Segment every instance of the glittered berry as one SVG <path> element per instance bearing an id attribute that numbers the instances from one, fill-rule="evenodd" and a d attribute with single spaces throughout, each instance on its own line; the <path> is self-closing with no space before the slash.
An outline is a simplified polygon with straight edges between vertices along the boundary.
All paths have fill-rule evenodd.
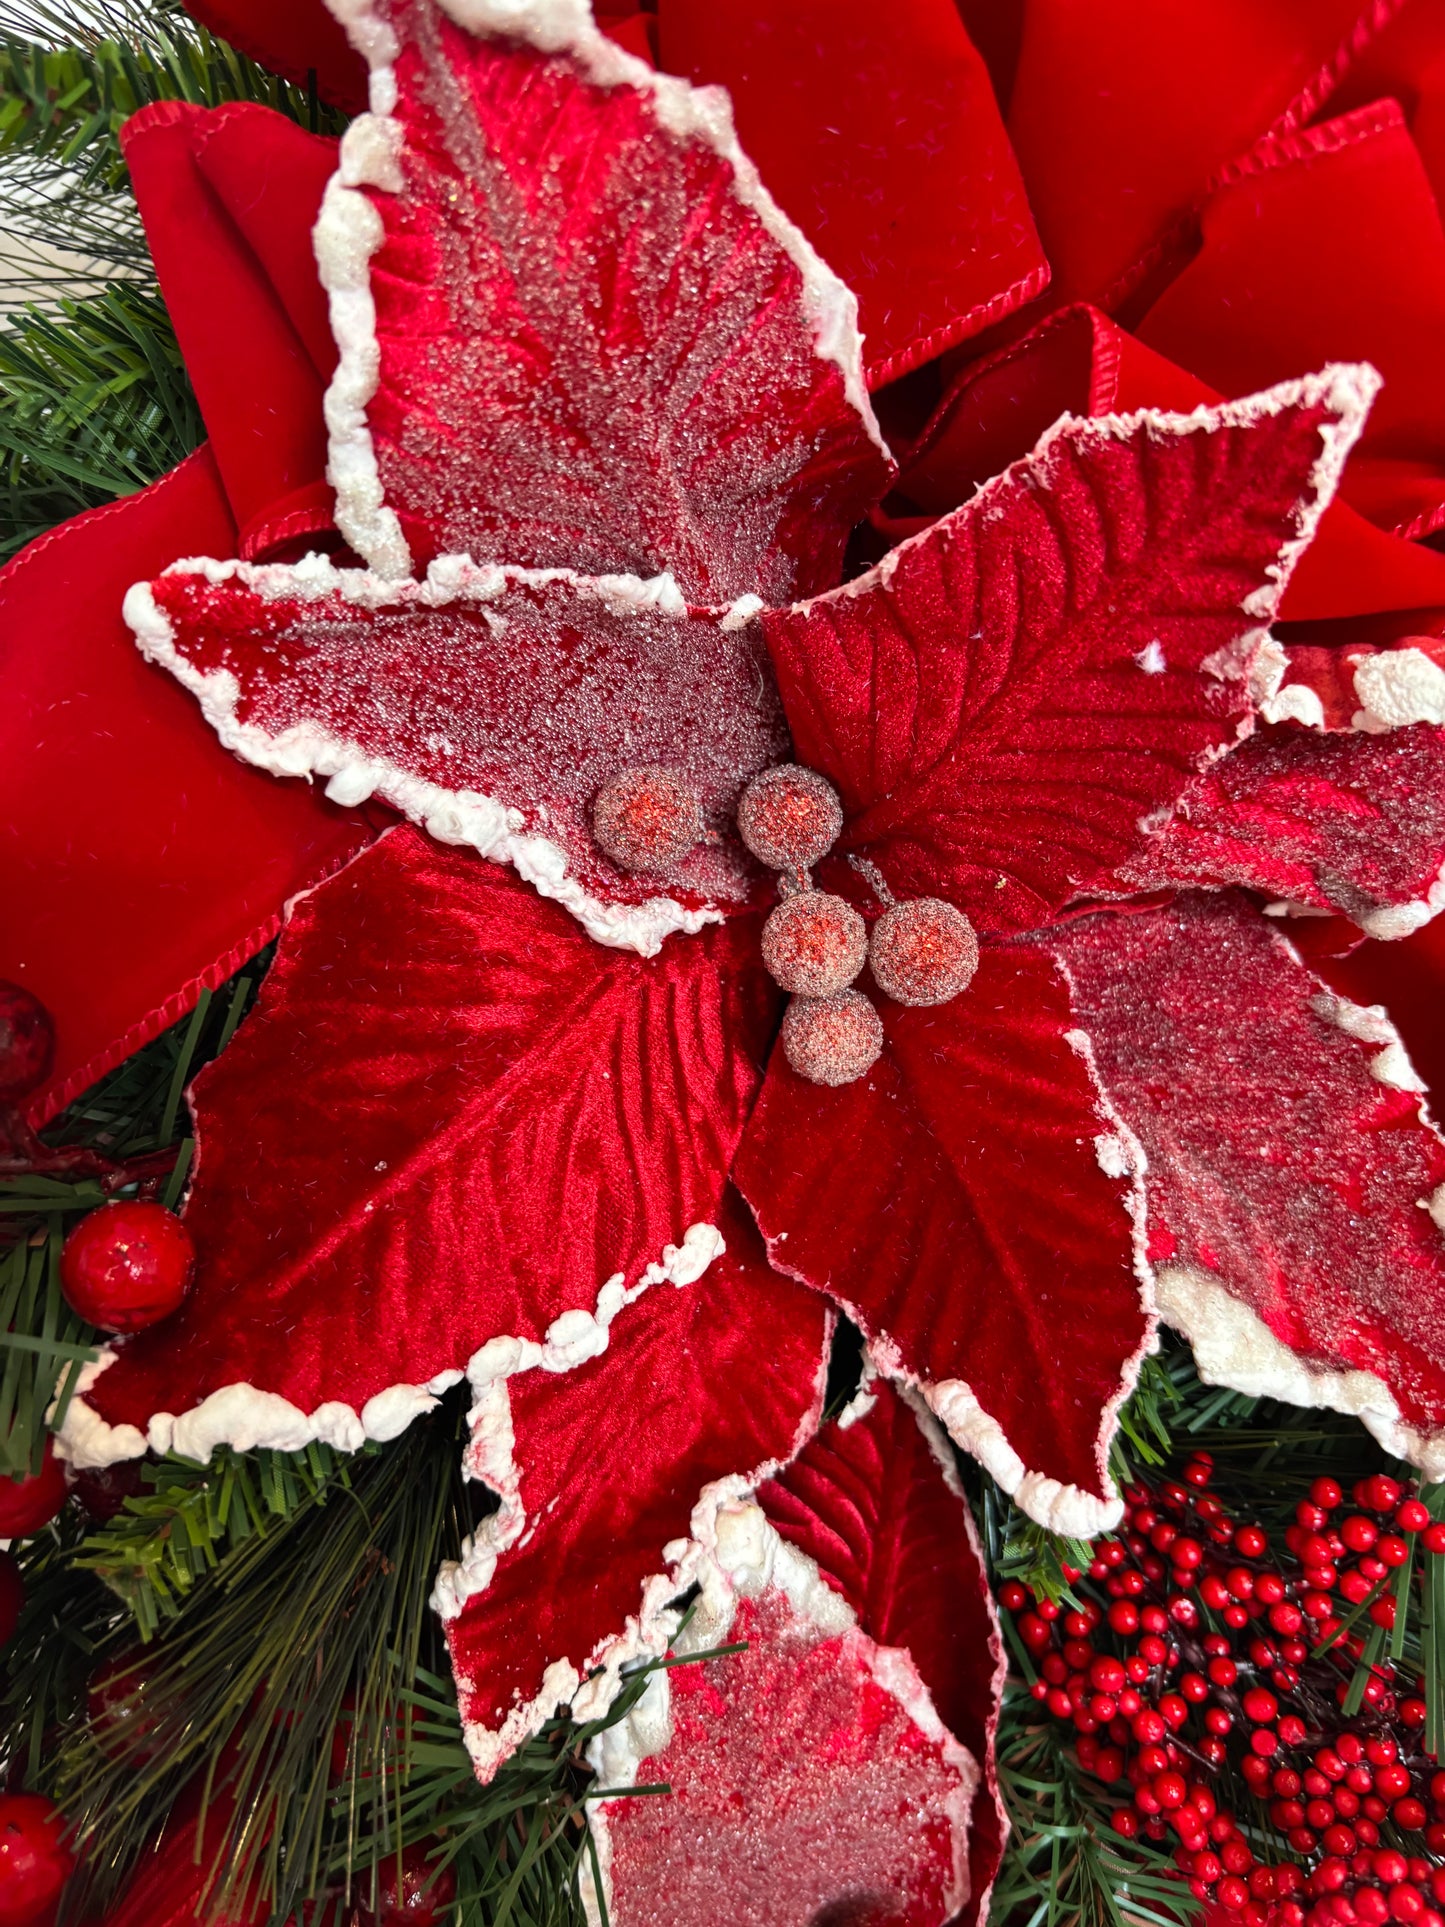
<path id="1" fill-rule="evenodd" d="M 0 1538 L 25 1537 L 47 1525 L 60 1511 L 69 1495 L 63 1466 L 54 1453 L 53 1441 L 47 1436 L 41 1467 L 37 1473 L 20 1478 L 0 1478 Z"/>
<path id="2" fill-rule="evenodd" d="M 861 916 L 841 898 L 818 891 L 804 891 L 785 898 L 769 915 L 762 933 L 762 957 L 768 972 L 786 992 L 812 998 L 831 997 L 851 983 L 863 966 L 868 950 L 867 928 Z"/>
<path id="3" fill-rule="evenodd" d="M 620 867 L 633 872 L 655 873 L 670 870 L 698 844 L 705 832 L 700 799 L 694 784 L 680 771 L 666 768 L 640 767 L 623 770 L 602 788 L 593 804 L 593 835 L 600 849 Z"/>
<path id="4" fill-rule="evenodd" d="M 820 860 L 834 844 L 843 826 L 843 812 L 837 793 L 824 777 L 802 766 L 789 764 L 776 767 L 752 779 L 743 790 L 737 813 L 738 830 L 747 848 L 763 864 L 776 870 L 803 871 Z"/>
<path id="5" fill-rule="evenodd" d="M 882 1050 L 883 1028 L 877 1013 L 866 997 L 851 988 L 824 999 L 794 998 L 789 1004 L 781 1028 L 781 1041 L 787 1061 L 799 1076 L 821 1085 L 838 1086 L 857 1080 L 873 1066 Z"/>
<path id="6" fill-rule="evenodd" d="M 978 968 L 979 948 L 972 924 L 958 909 L 941 899 L 923 898 L 890 907 L 873 927 L 869 955 L 874 977 L 882 992 L 899 1003 L 915 1006 L 931 1006 L 946 1003 L 966 989 Z"/>
<path id="7" fill-rule="evenodd" d="M 5 980 L 0 980 L 0 1104 L 12 1104 L 34 1090 L 49 1072 L 53 1059 L 55 1041 L 52 1020 L 44 1005 L 25 988 Z"/>
<path id="8" fill-rule="evenodd" d="M 388 1856 L 378 1865 L 374 1908 L 364 1902 L 357 1911 L 368 1927 L 438 1927 L 449 1916 L 456 1896 L 456 1881 L 451 1866 L 437 1868 L 435 1843 L 418 1843 L 403 1850 L 399 1877 L 395 1854 Z"/>
<path id="9" fill-rule="evenodd" d="M 179 1308 L 189 1286 L 195 1258 L 193 1242 L 178 1217 L 159 1204 L 141 1201 L 119 1201 L 101 1206 L 82 1220 L 67 1240 L 61 1255 L 61 1287 L 74 1310 L 90 1323 L 114 1332 L 135 1332 L 154 1324 Z"/>
<path id="10" fill-rule="evenodd" d="M 74 1860 L 66 1841 L 65 1818 L 49 1800 L 34 1794 L 0 1794 L 0 1927 L 27 1927 L 48 1917 L 73 1869 Z"/>
<path id="11" fill-rule="evenodd" d="M 0 1551 L 0 1647 L 8 1644 L 15 1634 L 25 1599 L 25 1589 L 19 1565 L 12 1554 L 7 1551 Z"/>

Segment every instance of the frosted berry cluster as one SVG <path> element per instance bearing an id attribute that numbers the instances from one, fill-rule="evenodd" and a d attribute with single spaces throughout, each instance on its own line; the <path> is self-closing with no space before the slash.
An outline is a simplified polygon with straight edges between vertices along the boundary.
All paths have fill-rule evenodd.
<path id="1" fill-rule="evenodd" d="M 862 916 L 841 897 L 813 888 L 810 871 L 832 848 L 843 827 L 843 810 L 836 792 L 822 775 L 798 765 L 780 765 L 752 779 L 743 791 L 738 810 L 738 829 L 747 848 L 761 863 L 780 872 L 781 901 L 768 918 L 762 936 L 762 959 L 771 976 L 791 997 L 780 1037 L 787 1061 L 796 1074 L 828 1087 L 851 1083 L 871 1069 L 883 1047 L 884 1027 L 870 999 L 852 985 L 867 963 L 877 989 L 896 1002 L 920 1007 L 948 1002 L 968 986 L 978 966 L 978 943 L 969 919 L 942 899 L 921 899 L 888 906 L 869 932 Z"/>
<path id="2" fill-rule="evenodd" d="M 1201 1452 L 1184 1467 L 1183 1482 L 1128 1488 L 1123 1532 L 1099 1543 L 1086 1576 L 1064 1569 L 1080 1603 L 1071 1611 L 1011 1580 L 999 1595 L 1039 1673 L 1030 1690 L 1055 1718 L 1072 1725 L 1079 1764 L 1110 1788 L 1130 1789 L 1111 1822 L 1121 1836 L 1175 1841 L 1174 1861 L 1195 1896 L 1255 1927 L 1445 1927 L 1445 1775 L 1425 1748 L 1425 1683 L 1386 1652 L 1400 1606 L 1411 1598 L 1417 1544 L 1429 1566 L 1445 1553 L 1445 1526 L 1393 1479 L 1381 1474 L 1356 1484 L 1349 1504 L 1333 1479 L 1317 1479 L 1275 1554 L 1262 1527 L 1234 1521 L 1210 1491 L 1212 1460 Z M 1226 1796 L 1240 1781 L 1267 1812 L 1279 1844 L 1271 1855 L 1257 1815 L 1244 1831 Z"/>

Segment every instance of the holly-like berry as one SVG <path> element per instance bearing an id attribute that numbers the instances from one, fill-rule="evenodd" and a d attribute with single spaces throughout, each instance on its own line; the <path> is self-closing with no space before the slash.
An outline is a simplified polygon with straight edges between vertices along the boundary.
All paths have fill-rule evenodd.
<path id="1" fill-rule="evenodd" d="M 24 1583 L 18 1563 L 9 1551 L 0 1551 L 0 1646 L 7 1645 L 15 1634 L 25 1599 Z"/>
<path id="2" fill-rule="evenodd" d="M 593 835 L 600 849 L 620 867 L 631 872 L 658 873 L 671 869 L 699 843 L 705 832 L 701 803 L 695 786 L 681 771 L 666 768 L 636 767 L 621 771 L 600 790 L 593 807 Z"/>
<path id="3" fill-rule="evenodd" d="M 932 1006 L 948 1002 L 968 987 L 978 967 L 979 947 L 972 924 L 966 916 L 944 900 L 924 898 L 893 905 L 875 924 L 870 941 L 869 958 L 875 980 L 885 995 L 908 1006 Z"/>
<path id="4" fill-rule="evenodd" d="M 75 1864 L 67 1842 L 64 1816 L 48 1799 L 32 1794 L 0 1794 L 0 1927 L 36 1927 L 55 1905 Z"/>
<path id="5" fill-rule="evenodd" d="M 810 889 L 785 898 L 770 914 L 764 926 L 761 943 L 764 965 L 778 984 L 789 993 L 813 998 L 832 997 L 852 982 L 866 961 L 868 946 L 867 928 L 862 918 L 843 898 Z"/>
<path id="6" fill-rule="evenodd" d="M 868 999 L 856 990 L 847 989 L 829 998 L 794 997 L 786 1010 L 780 1032 L 784 1054 L 796 1074 L 824 1086 L 840 1086 L 856 1080 L 871 1068 L 881 1052 L 884 1039 L 882 1023 Z"/>
<path id="7" fill-rule="evenodd" d="M 434 1843 L 419 1843 L 405 1849 L 401 1857 L 400 1879 L 395 1855 L 389 1856 L 377 1867 L 376 1908 L 363 1904 L 358 1911 L 366 1927 L 439 1927 L 455 1901 L 456 1881 L 451 1867 L 436 1868 Z"/>
<path id="8" fill-rule="evenodd" d="M 0 1479 L 0 1538 L 18 1538 L 37 1532 L 59 1514 L 69 1494 L 63 1465 L 55 1455 L 53 1441 L 47 1436 L 40 1471 L 21 1478 Z"/>
<path id="9" fill-rule="evenodd" d="M 737 816 L 739 832 L 748 850 L 769 869 L 799 873 L 813 866 L 831 849 L 843 826 L 843 810 L 836 792 L 824 777 L 800 765 L 780 765 L 752 779 L 741 793 Z"/>
<path id="10" fill-rule="evenodd" d="M 106 1659 L 91 1676 L 87 1697 L 87 1713 L 92 1735 L 107 1754 L 137 1763 L 154 1758 L 158 1753 L 157 1715 L 151 1704 L 151 1672 L 145 1656 L 134 1648 Z"/>
<path id="11" fill-rule="evenodd" d="M 179 1219 L 159 1203 L 122 1200 L 103 1205 L 83 1219 L 66 1241 L 61 1258 L 61 1285 L 68 1302 L 83 1319 L 106 1330 L 128 1333 L 147 1328 L 178 1309 L 189 1287 L 196 1257 L 192 1240 Z"/>
<path id="12" fill-rule="evenodd" d="M 6 980 L 0 980 L 0 1104 L 14 1104 L 39 1086 L 52 1066 L 55 1043 L 53 1023 L 43 1004 L 27 989 Z"/>

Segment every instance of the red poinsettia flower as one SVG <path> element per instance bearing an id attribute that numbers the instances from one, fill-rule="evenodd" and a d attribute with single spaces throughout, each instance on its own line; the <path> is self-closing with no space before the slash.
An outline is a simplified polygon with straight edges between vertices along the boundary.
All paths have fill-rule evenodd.
<path id="1" fill-rule="evenodd" d="M 1445 1414 L 1445 1353 L 1432 1314 L 1445 1160 L 1386 1015 L 1343 994 L 1372 965 L 1335 938 L 1309 973 L 1273 911 L 1333 911 L 1378 938 L 1408 939 L 1437 908 L 1442 854 L 1438 557 L 1404 539 L 1432 526 L 1430 456 L 1364 424 L 1367 372 L 1297 373 L 1378 345 L 1341 324 L 1183 373 L 1165 322 L 1230 308 L 1276 257 L 1227 199 L 1243 149 L 1285 223 L 1342 151 L 1401 165 L 1399 116 L 1303 133 L 1313 27 L 1228 56 L 1268 73 L 1245 110 L 1222 80 L 1198 128 L 1158 125 L 1169 163 L 1114 228 L 1099 182 L 1128 142 L 1070 144 L 1063 52 L 1088 67 L 1061 5 L 1029 9 L 1010 118 L 1062 293 L 1130 307 L 1149 346 L 1077 303 L 972 362 L 959 345 L 1040 293 L 1048 274 L 983 68 L 952 6 L 921 1 L 885 47 L 859 4 L 829 14 L 850 52 L 820 73 L 810 7 L 666 7 L 595 32 L 576 5 L 396 4 L 344 11 L 370 66 L 371 111 L 333 152 L 255 110 L 141 116 L 129 149 L 175 315 L 212 422 L 231 520 L 156 523 L 130 572 L 173 564 L 126 601 L 141 646 L 191 688 L 226 745 L 275 776 L 323 775 L 335 808 L 285 819 L 270 872 L 226 793 L 239 887 L 194 886 L 235 938 L 177 937 L 198 978 L 270 931 L 275 897 L 347 857 L 376 827 L 345 813 L 374 797 L 409 818 L 296 905 L 258 1011 L 195 1091 L 197 1292 L 179 1317 L 115 1351 L 70 1408 L 72 1455 L 390 1437 L 466 1371 L 475 1397 L 470 1469 L 500 1503 L 439 1587 L 474 1755 L 485 1773 L 557 1706 L 596 1712 L 640 1657 L 741 1634 L 750 1657 L 660 1678 L 598 1759 L 606 1779 L 667 1778 L 677 1802 L 604 1806 L 599 1854 L 621 1920 L 708 1870 L 681 1837 L 700 1815 L 741 1914 L 792 1919 L 873 1894 L 921 1922 L 982 1903 L 1000 1837 L 986 1766 L 994 1662 L 976 1558 L 907 1386 L 1041 1519 L 1087 1532 L 1109 1519 L 1112 1418 L 1161 1309 L 1227 1381 L 1347 1405 L 1427 1465 Z M 733 827 L 745 782 L 794 757 L 842 799 L 837 840 L 783 907 L 872 948 L 860 988 L 782 1009 L 763 959 L 792 984 L 767 883 Z M 834 1432 L 817 1433 L 832 1298 L 864 1328 L 877 1378 Z M 923 369 L 938 398 L 892 482 L 864 389 Z M 788 208 L 861 292 L 865 359 L 846 290 L 777 209 L 733 141 L 724 105 L 633 57 L 734 85 L 745 143 Z M 261 334 L 285 374 L 263 432 L 231 359 Z M 225 315 L 191 260 L 199 201 L 240 298 Z M 868 511 L 886 559 L 840 588 L 844 538 Z M 1158 39 L 1141 36 L 1125 101 L 1147 125 Z M 1264 632 L 1275 616 L 1318 624 L 1403 609 L 1368 633 Z M 825 1734 L 818 1773 L 779 1800 L 801 1733 Z M 356 89 L 344 49 L 318 28 L 311 66 Z M 36 1116 L 108 1060 L 114 1039 L 56 1078 Z M 325 189 L 316 241 L 334 341 L 299 236 Z M 917 937 L 953 941 L 954 978 L 930 977 Z M 750 1888 L 729 1828 L 770 1841 Z M 145 983 L 131 1039 L 161 1020 Z"/>

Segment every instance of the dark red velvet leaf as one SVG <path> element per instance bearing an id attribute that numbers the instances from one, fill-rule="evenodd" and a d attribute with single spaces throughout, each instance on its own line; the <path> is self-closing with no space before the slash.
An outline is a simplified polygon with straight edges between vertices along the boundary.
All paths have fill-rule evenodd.
<path id="1" fill-rule="evenodd" d="M 873 1380 L 859 1415 L 825 1429 L 759 1493 L 759 1500 L 781 1537 L 811 1558 L 857 1612 L 862 1629 L 881 1644 L 907 1649 L 946 1727 L 966 1746 L 983 1771 L 973 1802 L 969 1835 L 970 1898 L 961 1923 L 983 1918 L 1007 1830 L 993 1755 L 998 1704 L 1007 1663 L 973 1525 L 940 1434 L 899 1392 L 882 1380 Z"/>
<path id="2" fill-rule="evenodd" d="M 262 66 L 304 89 L 313 85 L 321 98 L 349 113 L 359 112 L 367 103 L 366 68 L 322 0 L 187 0 L 187 12 Z"/>
<path id="3" fill-rule="evenodd" d="M 828 1921 L 927 1927 L 975 1917 L 996 1860 L 999 1818 L 978 1767 L 997 1718 L 1000 1650 L 983 1572 L 961 1492 L 946 1477 L 908 1408 L 886 1386 L 850 1428 L 830 1427 L 750 1506 L 738 1500 L 716 1512 L 719 1577 L 702 1587 L 708 1639 L 748 1640 L 746 1653 L 673 1668 L 635 1726 L 650 1729 L 635 1765 L 622 1747 L 599 1748 L 601 1770 L 619 1758 L 641 1783 L 668 1786 L 667 1795 L 609 1800 L 591 1810 L 599 1857 L 609 1881 L 609 1915 L 621 1927 L 660 1927 L 663 1920 L 740 1921 L 771 1927 Z M 976 1758 L 958 1747 L 958 1720 L 981 1740 Z"/>
<path id="4" fill-rule="evenodd" d="M 884 486 L 888 471 L 862 390 L 853 298 L 776 210 L 734 143 L 722 98 L 652 72 L 586 23 L 558 33 L 505 7 L 469 9 L 474 21 L 495 20 L 498 38 L 475 37 L 449 21 L 434 0 L 378 0 L 377 14 L 397 40 L 395 117 L 349 146 L 349 180 L 367 180 L 370 206 L 352 188 L 332 190 L 318 235 L 323 274 L 353 315 L 370 282 L 381 373 L 370 372 L 371 343 L 352 324 L 332 405 L 334 470 L 342 479 L 341 525 L 359 551 L 391 575 L 446 551 L 533 567 L 563 565 L 594 573 L 671 569 L 691 600 L 718 603 L 749 592 L 777 601 L 836 582 L 846 533 Z"/>
<path id="5" fill-rule="evenodd" d="M 1105 1089 L 1146 1152 L 1150 1240 L 1162 1313 L 1189 1335 L 1205 1376 L 1252 1392 L 1357 1411 L 1390 1448 L 1441 1474 L 1445 1461 L 1438 1435 L 1445 1424 L 1445 1145 L 1421 1116 L 1417 1080 L 1381 1008 L 1344 1003 L 1302 967 L 1286 942 L 1244 900 L 1231 896 L 1184 896 L 1162 910 L 1084 918 L 1047 940 L 1071 977 L 1079 1019 L 1089 1032 Z"/>
<path id="6" fill-rule="evenodd" d="M 284 902 L 353 854 L 372 834 L 366 823 L 297 785 L 280 786 L 221 752 L 189 698 L 141 659 L 121 618 L 121 601 L 136 572 L 157 569 L 178 553 L 231 553 L 235 531 L 213 458 L 205 448 L 150 488 L 79 517 L 30 544 L 0 575 L 0 892 L 10 909 L 0 920 L 0 976 L 30 987 L 52 1013 L 58 1047 L 51 1076 L 28 1100 L 28 1118 L 37 1126 L 192 1006 L 201 988 L 214 988 L 275 935 Z"/>
<path id="7" fill-rule="evenodd" d="M 787 735 L 759 630 L 727 612 L 688 611 L 673 585 L 455 567 L 425 583 L 387 586 L 361 571 L 337 571 L 313 558 L 298 568 L 179 568 L 132 592 L 125 606 L 145 651 L 166 664 L 195 695 L 228 748 L 280 775 L 328 775 L 331 793 L 351 803 L 374 791 L 444 840 L 513 862 L 547 894 L 561 898 L 599 940 L 653 951 L 669 930 L 697 924 L 699 903 L 744 897 L 755 874 L 733 828 L 742 782 L 787 754 Z M 608 861 L 592 839 L 590 811 L 598 789 L 624 767 L 662 765 L 685 772 L 698 792 L 709 838 L 663 877 L 627 873 Z"/>
<path id="8" fill-rule="evenodd" d="M 1048 272 L 983 60 L 970 41 L 953 0 L 902 0 L 883 22 L 872 0 L 661 0 L 657 18 L 661 65 L 696 82 L 722 82 L 732 97 L 741 142 L 779 203 L 858 296 L 870 384 L 890 381 L 1005 317 L 1041 290 Z"/>
<path id="9" fill-rule="evenodd" d="M 918 1382 L 951 1431 L 1029 1511 L 1060 1529 L 1093 1531 L 1118 1513 L 1105 1471 L 1113 1407 L 1128 1385 L 1149 1329 L 1135 1272 L 1129 1184 L 1101 1169 L 1096 1138 L 1109 1139 L 1104 1160 L 1116 1174 L 1121 1167 L 1087 1062 L 1069 1038 L 1073 1021 L 1064 977 L 1036 950 L 986 943 L 970 990 L 950 1004 L 922 1009 L 880 1002 L 886 1042 L 875 1069 L 853 1084 L 830 1090 L 800 1079 L 776 1050 L 735 1167 L 735 1180 L 754 1209 L 776 1267 L 834 1295 L 861 1324 L 885 1370 Z"/>
<path id="10" fill-rule="evenodd" d="M 1363 372 L 1339 370 L 1216 410 L 1059 423 L 1027 459 L 984 487 L 965 506 L 889 555 L 875 571 L 829 596 L 763 618 L 799 760 L 833 780 L 849 813 L 839 852 L 873 862 L 895 894 L 946 896 L 990 929 L 1031 927 L 1130 854 L 1154 812 L 1171 807 L 1195 773 L 1238 734 L 1249 707 L 1240 674 L 1290 568 L 1288 554 L 1326 502 L 1371 388 Z"/>
<path id="11" fill-rule="evenodd" d="M 1260 732 L 1195 780 L 1173 816 L 1121 870 L 1121 881 L 1141 891 L 1192 885 L 1238 884 L 1266 893 L 1277 902 L 1343 912 L 1376 938 L 1406 937 L 1445 904 L 1445 730 L 1422 725 L 1377 735 L 1284 727 Z"/>
<path id="12" fill-rule="evenodd" d="M 742 917 L 649 960 L 596 946 L 572 919 L 500 868 L 401 828 L 297 906 L 255 1014 L 194 1088 L 199 1163 L 185 1218 L 199 1251 L 195 1286 L 180 1313 L 128 1343 L 86 1396 L 109 1425 L 144 1428 L 156 1413 L 175 1414 L 174 1445 L 204 1459 L 216 1440 L 294 1445 L 318 1433 L 354 1446 L 363 1432 L 390 1437 L 430 1402 L 424 1387 L 461 1369 L 482 1343 L 503 1334 L 541 1344 L 554 1362 L 605 1344 L 606 1282 L 628 1289 L 696 1224 L 685 1258 L 706 1257 L 727 1171 L 777 1013 L 773 988 L 756 963 L 757 925 Z M 80 1457 L 142 1449 L 142 1433 L 93 1439 L 80 1401 L 69 1424 Z"/>
<path id="13" fill-rule="evenodd" d="M 618 1316 L 607 1352 L 560 1376 L 538 1368 L 479 1385 L 469 1470 L 499 1492 L 501 1509 L 482 1524 L 461 1566 L 446 1571 L 438 1587 L 469 1746 L 482 1778 L 601 1666 L 605 1672 L 586 1687 L 586 1707 L 605 1707 L 617 1689 L 619 1665 L 649 1651 L 659 1657 L 677 1620 L 664 1609 L 677 1589 L 661 1578 L 669 1564 L 663 1548 L 687 1535 L 703 1487 L 730 1476 L 749 1483 L 796 1452 L 821 1413 L 827 1313 L 822 1300 L 770 1272 L 749 1216 L 734 1195 L 720 1217 L 728 1249 L 695 1284 L 656 1287 Z"/>

